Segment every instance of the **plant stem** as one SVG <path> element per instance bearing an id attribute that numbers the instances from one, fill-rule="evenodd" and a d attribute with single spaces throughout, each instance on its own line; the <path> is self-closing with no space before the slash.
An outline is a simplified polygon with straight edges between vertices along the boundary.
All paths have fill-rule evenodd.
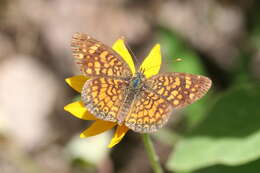
<path id="1" fill-rule="evenodd" d="M 147 134 L 142 134 L 142 137 L 144 144 L 146 150 L 151 164 L 154 171 L 154 173 L 163 173 L 163 171 L 159 162 L 159 160 L 154 148 L 153 144 L 149 135 Z"/>

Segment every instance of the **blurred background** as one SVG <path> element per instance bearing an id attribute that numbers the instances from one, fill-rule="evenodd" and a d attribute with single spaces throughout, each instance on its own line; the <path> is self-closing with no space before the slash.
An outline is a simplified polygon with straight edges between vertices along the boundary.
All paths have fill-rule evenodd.
<path id="1" fill-rule="evenodd" d="M 148 173 L 152 172 L 139 133 L 128 132 L 123 141 L 111 150 L 106 147 L 113 135 L 112 131 L 93 137 L 81 140 L 78 135 L 91 123 L 75 118 L 62 109 L 78 95 L 64 82 L 64 78 L 80 74 L 78 68 L 74 63 L 70 47 L 70 43 L 73 33 L 80 32 L 86 33 L 110 46 L 119 36 L 124 36 L 141 62 L 155 43 L 161 43 L 163 58 L 162 71 L 175 71 L 206 75 L 212 79 L 213 86 L 207 96 L 175 114 L 166 126 L 158 132 L 153 134 L 153 140 L 165 172 L 186 173 L 256 173 L 260 172 L 260 53 L 260 3 L 256 0 L 76 0 L 0 0 L 0 173 L 133 173 L 137 172 Z M 182 62 L 175 62 L 176 58 L 182 58 Z"/>

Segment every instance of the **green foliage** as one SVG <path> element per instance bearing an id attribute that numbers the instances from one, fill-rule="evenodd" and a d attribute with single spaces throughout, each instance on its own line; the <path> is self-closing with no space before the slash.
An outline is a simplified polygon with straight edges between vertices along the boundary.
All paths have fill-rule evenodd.
<path id="1" fill-rule="evenodd" d="M 188 47 L 187 44 L 182 41 L 179 36 L 173 33 L 173 32 L 163 28 L 161 28 L 159 33 L 158 34 L 159 41 L 161 45 L 162 49 L 162 54 L 167 64 L 170 71 L 179 72 L 183 72 L 197 74 L 205 74 L 205 70 L 202 64 L 201 60 L 194 50 L 191 49 L 193 48 Z M 175 58 L 176 59 L 181 57 L 182 61 L 180 62 L 175 62 Z"/>
<path id="2" fill-rule="evenodd" d="M 250 20 L 252 27 L 251 25 L 251 29 L 250 33 L 249 38 L 252 43 L 252 44 L 255 48 L 259 50 L 260 48 L 260 22 L 259 18 L 260 16 L 259 5 L 256 10 L 252 11 L 252 15 L 251 22 Z"/>
<path id="3" fill-rule="evenodd" d="M 214 166 L 204 169 L 196 171 L 194 172 L 197 173 L 233 173 L 231 172 L 240 173 L 255 173 L 259 172 L 260 168 L 260 160 L 255 160 L 257 161 L 250 162 L 250 163 L 239 166 L 233 167 L 235 166 L 226 166 L 220 165 Z"/>
<path id="4" fill-rule="evenodd" d="M 260 86 L 248 85 L 246 86 L 240 86 L 227 92 L 219 97 L 208 113 L 206 117 L 194 130 L 188 134 L 178 143 L 167 164 L 169 169 L 177 171 L 189 171 L 218 164 L 233 165 L 240 165 L 255 160 L 260 157 L 260 152 L 259 148 L 260 140 L 260 133 L 259 118 L 260 114 L 259 110 L 260 90 Z"/>

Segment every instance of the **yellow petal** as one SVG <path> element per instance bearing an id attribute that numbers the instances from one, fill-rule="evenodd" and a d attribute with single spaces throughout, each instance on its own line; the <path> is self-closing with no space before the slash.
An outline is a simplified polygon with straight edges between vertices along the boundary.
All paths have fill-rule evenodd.
<path id="1" fill-rule="evenodd" d="M 157 74 L 160 70 L 161 62 L 161 56 L 160 45 L 158 44 L 156 44 L 153 48 L 149 54 L 145 59 L 140 67 L 141 70 L 144 70 L 144 75 L 148 78 L 152 76 Z"/>
<path id="2" fill-rule="evenodd" d="M 114 135 L 114 136 L 111 141 L 109 145 L 108 144 L 108 148 L 111 148 L 120 142 L 125 135 L 126 133 L 129 129 L 125 126 L 124 125 L 122 126 L 118 126 Z"/>
<path id="3" fill-rule="evenodd" d="M 135 74 L 135 66 L 132 58 L 129 52 L 128 51 L 127 47 L 125 46 L 124 41 L 123 39 L 119 39 L 113 44 L 112 48 L 125 60 L 129 67 L 132 73 Z"/>
<path id="4" fill-rule="evenodd" d="M 69 86 L 70 86 L 74 89 L 79 92 L 81 92 L 82 89 L 84 84 L 88 78 L 82 75 L 78 75 L 80 76 L 75 76 L 68 78 L 65 79 L 65 80 Z"/>
<path id="5" fill-rule="evenodd" d="M 69 112 L 76 117 L 84 120 L 97 120 L 97 118 L 88 112 L 84 105 L 82 101 L 77 101 L 72 103 L 71 103 L 65 106 L 64 109 L 64 110 Z"/>
<path id="6" fill-rule="evenodd" d="M 96 121 L 88 128 L 83 132 L 80 135 L 81 138 L 83 138 L 97 135 L 112 128 L 116 125 L 116 123 L 107 121 L 99 120 Z"/>

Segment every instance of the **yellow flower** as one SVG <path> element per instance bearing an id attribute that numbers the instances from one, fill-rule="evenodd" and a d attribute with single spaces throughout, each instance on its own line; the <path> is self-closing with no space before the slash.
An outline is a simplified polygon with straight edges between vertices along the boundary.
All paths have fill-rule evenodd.
<path id="1" fill-rule="evenodd" d="M 88 128 L 80 134 L 80 138 L 84 138 L 97 135 L 110 129 L 117 126 L 114 136 L 111 141 L 108 147 L 111 148 L 120 142 L 126 133 L 129 129 L 123 125 L 121 126 L 114 122 L 105 121 L 97 118 L 93 115 L 88 112 L 84 105 L 82 101 L 76 101 L 65 106 L 64 109 L 69 112 L 76 117 L 85 120 L 94 120 L 95 122 Z M 161 61 L 160 45 L 157 44 L 152 50 L 146 59 L 145 59 L 140 68 L 147 69 L 144 74 L 148 78 L 158 73 L 160 69 Z M 114 43 L 113 48 L 127 63 L 133 74 L 135 73 L 135 67 L 132 58 L 125 45 L 123 39 L 119 39 Z M 80 75 L 78 76 L 74 76 L 66 79 L 67 84 L 77 91 L 81 93 L 84 84 L 88 79 L 86 76 Z"/>

